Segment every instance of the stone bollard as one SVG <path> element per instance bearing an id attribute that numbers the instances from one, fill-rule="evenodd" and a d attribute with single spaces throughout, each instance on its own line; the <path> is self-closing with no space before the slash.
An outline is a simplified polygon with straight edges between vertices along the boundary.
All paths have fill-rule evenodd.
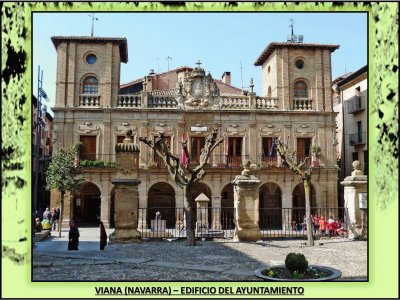
<path id="1" fill-rule="evenodd" d="M 197 217 L 196 227 L 196 231 L 201 234 L 204 233 L 208 233 L 208 204 L 210 200 L 204 193 L 202 193 L 194 200 L 197 204 L 197 214 L 196 219 Z"/>
<path id="2" fill-rule="evenodd" d="M 354 170 L 351 175 L 345 178 L 341 183 L 344 187 L 344 199 L 345 207 L 347 211 L 346 215 L 348 224 L 349 234 L 349 238 L 353 239 L 361 237 L 366 238 L 367 236 L 366 220 L 367 208 L 366 201 L 361 201 L 366 198 L 367 190 L 367 177 L 360 169 L 361 163 L 357 160 L 352 163 Z"/>
<path id="3" fill-rule="evenodd" d="M 246 161 L 241 175 L 236 176 L 233 182 L 234 188 L 235 225 L 234 241 L 257 241 L 261 239 L 261 233 L 259 227 L 259 190 L 260 180 L 255 176 L 250 174 L 250 162 Z"/>
<path id="4" fill-rule="evenodd" d="M 116 144 L 117 162 L 117 172 L 115 180 L 111 182 L 115 185 L 115 230 L 110 237 L 110 244 L 115 243 L 120 243 L 137 242 L 141 237 L 141 233 L 137 230 L 138 226 L 138 213 L 139 201 L 138 186 L 140 182 L 137 177 L 139 158 L 139 150 L 137 145 L 133 143 L 131 138 L 132 132 L 131 130 L 126 130 L 124 142 Z"/>

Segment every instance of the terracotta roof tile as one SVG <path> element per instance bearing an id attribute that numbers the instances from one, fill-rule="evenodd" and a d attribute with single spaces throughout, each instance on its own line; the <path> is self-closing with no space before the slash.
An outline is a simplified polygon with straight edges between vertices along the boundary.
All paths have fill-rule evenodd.
<path id="1" fill-rule="evenodd" d="M 120 51 L 121 61 L 125 63 L 128 61 L 128 55 L 127 40 L 126 38 L 116 37 L 107 37 L 87 36 L 52 36 L 51 39 L 56 49 L 57 49 L 58 44 L 63 41 L 69 40 L 70 41 L 87 41 L 95 43 L 97 43 L 102 42 L 100 43 L 109 42 L 118 43 Z"/>
<path id="2" fill-rule="evenodd" d="M 331 51 L 332 52 L 339 48 L 340 47 L 339 45 L 331 44 L 325 44 L 309 43 L 305 43 L 283 42 L 273 42 L 268 45 L 257 59 L 254 64 L 256 66 L 260 66 L 265 62 L 275 49 L 286 47 L 295 48 L 318 48 L 327 49 Z"/>

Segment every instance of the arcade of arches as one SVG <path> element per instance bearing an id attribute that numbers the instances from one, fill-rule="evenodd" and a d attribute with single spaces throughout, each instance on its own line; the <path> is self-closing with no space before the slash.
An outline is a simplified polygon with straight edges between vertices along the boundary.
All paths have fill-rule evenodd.
<path id="1" fill-rule="evenodd" d="M 176 225 L 177 213 L 174 209 L 177 203 L 176 199 L 177 195 L 173 186 L 166 182 L 157 182 L 149 187 L 147 194 L 147 213 L 144 218 L 147 228 L 150 228 L 150 222 L 154 217 L 156 212 L 160 211 L 162 218 L 166 220 L 166 224 L 167 228 L 174 228 Z M 283 201 L 284 196 L 279 185 L 273 182 L 267 182 L 259 186 L 259 224 L 261 229 L 277 229 L 282 228 L 283 222 L 283 217 L 282 208 L 284 208 Z M 73 213 L 72 218 L 81 225 L 90 226 L 98 226 L 102 209 L 101 192 L 98 186 L 91 182 L 84 182 L 81 186 L 80 192 L 75 195 L 73 201 Z M 220 215 L 221 226 L 227 228 L 234 226 L 234 187 L 232 183 L 226 184 L 223 188 L 220 195 L 221 202 L 219 207 L 214 207 L 212 201 L 213 197 L 210 187 L 206 184 L 202 182 L 198 182 L 194 185 L 192 196 L 194 200 L 202 193 L 210 199 L 208 206 L 211 211 L 208 215 L 209 225 L 212 221 L 212 214 L 218 212 Z M 296 208 L 291 215 L 292 220 L 302 220 L 305 212 L 305 194 L 303 184 L 299 183 L 294 188 L 291 196 L 291 208 Z M 114 227 L 115 190 L 112 186 L 109 199 L 109 218 L 108 222 L 110 227 Z M 311 193 L 312 207 L 316 206 L 316 198 L 315 189 L 311 185 Z"/>

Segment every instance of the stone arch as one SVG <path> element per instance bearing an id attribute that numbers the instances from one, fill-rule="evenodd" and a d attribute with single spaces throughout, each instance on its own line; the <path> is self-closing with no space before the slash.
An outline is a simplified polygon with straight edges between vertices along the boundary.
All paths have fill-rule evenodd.
<path id="1" fill-rule="evenodd" d="M 301 222 L 303 222 L 305 214 L 305 192 L 303 182 L 299 182 L 294 188 L 292 194 L 292 205 L 293 209 L 292 214 L 292 221 Z M 310 190 L 311 188 L 311 207 L 316 207 L 316 200 L 315 189 L 311 183 Z"/>
<path id="2" fill-rule="evenodd" d="M 162 219 L 166 220 L 166 224 L 167 228 L 174 228 L 176 219 L 175 210 L 176 205 L 175 194 L 175 190 L 169 183 L 163 182 L 159 182 L 154 184 L 149 188 L 148 193 L 147 205 L 148 209 L 147 214 L 147 225 L 149 229 L 152 218 L 153 220 L 157 211 L 161 212 Z"/>
<path id="3" fill-rule="evenodd" d="M 75 194 L 73 202 L 73 218 L 77 224 L 87 226 L 98 226 L 100 221 L 101 203 L 101 189 L 98 185 L 93 182 L 86 181 L 80 184 L 79 192 Z"/>
<path id="4" fill-rule="evenodd" d="M 227 183 L 224 187 L 221 192 L 221 214 L 220 218 L 221 218 L 222 229 L 234 228 L 234 187 L 232 183 Z"/>
<path id="5" fill-rule="evenodd" d="M 278 184 L 272 182 L 268 182 L 260 186 L 259 191 L 259 225 L 260 229 L 278 229 L 282 228 L 282 193 L 281 189 Z"/>

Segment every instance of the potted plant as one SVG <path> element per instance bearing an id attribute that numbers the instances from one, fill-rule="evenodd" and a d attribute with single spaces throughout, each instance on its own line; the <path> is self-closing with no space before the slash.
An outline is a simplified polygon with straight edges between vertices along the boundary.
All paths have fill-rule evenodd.
<path id="1" fill-rule="evenodd" d="M 303 254 L 299 253 L 289 253 L 286 257 L 285 261 L 285 265 L 278 265 L 273 267 L 257 269 L 254 275 L 266 281 L 330 281 L 338 278 L 342 275 L 340 271 L 329 267 L 313 265 L 309 265 L 307 260 Z"/>

